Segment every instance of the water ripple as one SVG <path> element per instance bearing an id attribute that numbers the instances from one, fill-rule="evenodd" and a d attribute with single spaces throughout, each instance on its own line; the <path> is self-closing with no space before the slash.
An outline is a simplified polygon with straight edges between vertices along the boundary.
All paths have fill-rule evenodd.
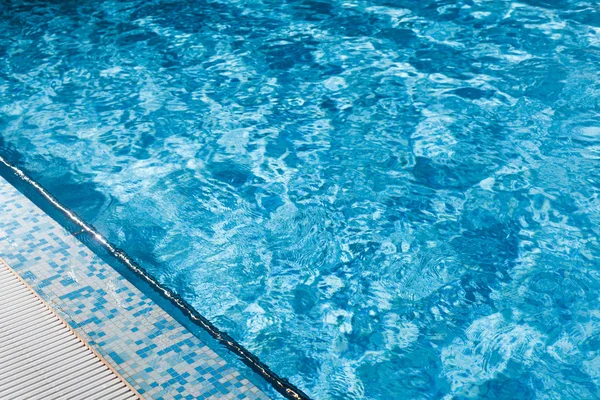
<path id="1" fill-rule="evenodd" d="M 598 162 L 600 155 L 600 11 L 594 1 L 408 1 L 224 0 L 205 2 L 131 0 L 60 2 L 21 0 L 0 4 L 0 153 L 27 171 L 54 195 L 142 265 L 149 272 L 268 364 L 315 398 L 424 398 L 598 398 L 600 383 L 598 273 L 600 211 Z"/>

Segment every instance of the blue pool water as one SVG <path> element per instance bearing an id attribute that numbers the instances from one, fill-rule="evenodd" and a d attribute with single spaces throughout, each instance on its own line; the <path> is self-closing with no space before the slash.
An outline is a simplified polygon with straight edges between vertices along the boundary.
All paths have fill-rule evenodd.
<path id="1" fill-rule="evenodd" d="M 600 398 L 600 60 L 600 8 L 595 1 L 522 0 L 404 1 L 363 0 L 83 1 L 2 2 L 0 10 L 0 155 L 27 171 L 59 199 L 220 328 L 234 337 L 274 370 L 317 399 L 437 399 L 441 398 L 584 399 Z"/>

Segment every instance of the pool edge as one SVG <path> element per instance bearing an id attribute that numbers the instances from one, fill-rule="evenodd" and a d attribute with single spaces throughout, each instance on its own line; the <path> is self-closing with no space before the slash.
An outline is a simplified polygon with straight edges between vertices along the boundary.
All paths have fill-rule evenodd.
<path id="1" fill-rule="evenodd" d="M 113 245 L 106 239 L 92 226 L 83 221 L 79 216 L 61 203 L 23 170 L 11 164 L 0 155 L 0 177 L 2 177 L 26 198 L 37 206 L 51 219 L 91 252 L 102 258 L 98 250 L 105 252 L 115 261 L 131 271 L 137 278 L 142 280 L 167 301 L 185 315 L 190 321 L 217 341 L 225 348 L 237 356 L 242 362 L 259 376 L 276 392 L 288 399 L 299 400 L 310 400 L 310 397 L 286 379 L 279 376 L 275 373 L 257 357 L 232 338 L 225 332 L 221 331 L 180 297 L 168 289 L 163 287 L 138 264 L 123 251 Z M 57 219 L 54 213 L 58 214 L 80 229 L 76 232 Z M 55 211 L 51 213 L 37 202 L 43 201 L 45 206 Z M 81 235 L 85 233 L 93 242 L 83 240 Z M 38 198 L 32 199 L 30 193 L 35 193 Z M 6 174 L 10 174 L 13 179 L 9 179 Z M 12 182 L 14 178 L 19 184 Z M 117 273 L 123 274 L 117 269 Z M 164 311 L 171 314 L 168 310 Z"/>
<path id="2" fill-rule="evenodd" d="M 55 310 L 53 306 L 46 301 L 30 284 L 1 257 L 0 258 L 0 266 L 4 266 L 15 278 L 43 304 L 49 309 L 53 316 L 57 318 L 62 324 L 66 326 L 67 330 L 77 338 L 84 346 L 88 350 L 97 358 L 131 391 L 141 400 L 147 400 L 138 392 L 136 388 L 131 385 L 128 380 L 123 377 L 113 366 L 110 362 L 103 357 L 94 347 L 90 345 L 86 339 L 82 336 Z"/>

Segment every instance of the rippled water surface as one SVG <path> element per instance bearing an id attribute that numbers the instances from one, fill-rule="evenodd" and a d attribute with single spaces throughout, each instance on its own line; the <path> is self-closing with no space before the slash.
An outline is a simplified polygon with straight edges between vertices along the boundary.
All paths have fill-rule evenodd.
<path id="1" fill-rule="evenodd" d="M 421 399 L 458 398 L 549 399 L 600 398 L 600 62 L 600 8 L 596 1 L 521 0 L 417 1 L 387 0 L 78 1 L 3 1 L 0 6 L 0 154 L 27 171 L 55 195 L 218 326 L 315 399 Z"/>

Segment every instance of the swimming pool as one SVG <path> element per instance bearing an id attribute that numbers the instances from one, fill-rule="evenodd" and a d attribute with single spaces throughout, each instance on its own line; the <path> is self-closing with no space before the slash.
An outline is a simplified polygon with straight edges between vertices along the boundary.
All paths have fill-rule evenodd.
<path id="1" fill-rule="evenodd" d="M 328 1 L 82 1 L 74 2 L 16 2 L 0 4 L 0 155 L 29 173 L 63 203 L 136 260 L 164 286 L 170 288 L 271 367 L 314 398 L 439 398 L 444 396 L 518 398 L 597 398 L 600 389 L 598 228 L 600 220 L 600 12 L 595 2 L 577 1 Z"/>

